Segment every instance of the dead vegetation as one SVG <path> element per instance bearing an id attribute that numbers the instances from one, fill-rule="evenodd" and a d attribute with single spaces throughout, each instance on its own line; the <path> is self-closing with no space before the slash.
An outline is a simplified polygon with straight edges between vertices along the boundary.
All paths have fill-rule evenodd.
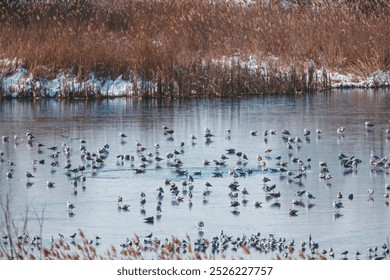
<path id="1" fill-rule="evenodd" d="M 135 82 L 139 79 L 153 82 L 154 87 L 142 86 L 136 95 L 143 96 L 178 97 L 219 96 L 234 96 L 269 93 L 298 92 L 307 92 L 330 87 L 326 74 L 318 76 L 314 70 L 323 68 L 365 76 L 377 70 L 390 71 L 390 5 L 388 1 L 350 1 L 346 0 L 332 1 L 298 0 L 283 5 L 278 1 L 253 1 L 249 4 L 238 4 L 233 1 L 211 0 L 192 1 L 188 0 L 162 0 L 144 1 L 132 0 L 112 1 L 108 0 L 32 1 L 6 1 L 0 1 L 0 58 L 19 58 L 19 66 L 26 67 L 37 79 L 54 77 L 60 73 L 70 73 L 82 81 L 92 73 L 97 77 L 114 78 L 120 75 Z M 259 65 L 270 58 L 277 57 L 265 69 L 250 67 L 247 63 L 254 55 Z"/>

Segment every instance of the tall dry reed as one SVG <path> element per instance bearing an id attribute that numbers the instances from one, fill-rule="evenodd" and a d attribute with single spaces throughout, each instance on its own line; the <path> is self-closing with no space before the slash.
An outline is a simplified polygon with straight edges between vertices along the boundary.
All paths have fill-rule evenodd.
<path id="1" fill-rule="evenodd" d="M 32 1 L 0 1 L 0 58 L 20 58 L 22 66 L 27 68 L 38 78 L 49 78 L 60 73 L 72 73 L 82 80 L 92 73 L 99 77 L 116 77 L 120 75 L 156 82 L 156 88 L 143 87 L 139 94 L 163 96 L 191 96 L 255 94 L 267 92 L 293 92 L 308 91 L 330 86 L 322 77 L 315 77 L 309 66 L 319 69 L 323 67 L 347 73 L 353 73 L 364 76 L 377 70 L 390 71 L 390 2 L 381 0 L 371 1 L 360 0 L 356 1 L 341 0 L 335 1 L 297 0 L 284 5 L 277 1 L 252 1 L 250 5 L 238 4 L 228 0 L 154 0 L 148 1 L 130 0 L 114 1 L 110 0 Z M 239 66 L 251 55 L 256 55 L 260 61 L 271 56 L 279 58 L 270 66 L 273 70 L 266 73 Z M 212 62 L 234 56 L 240 59 L 231 67 L 220 67 Z"/>

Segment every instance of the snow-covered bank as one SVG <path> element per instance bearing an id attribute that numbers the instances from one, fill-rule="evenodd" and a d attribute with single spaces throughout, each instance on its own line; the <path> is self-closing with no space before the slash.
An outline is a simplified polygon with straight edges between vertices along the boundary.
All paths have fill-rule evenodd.
<path id="1" fill-rule="evenodd" d="M 92 74 L 83 81 L 79 81 L 76 76 L 65 74 L 58 75 L 54 78 L 50 79 L 42 79 L 36 78 L 33 74 L 23 67 L 15 67 L 16 60 L 1 60 L 0 65 L 4 68 L 0 72 L 1 92 L 4 97 L 28 97 L 32 96 L 37 97 L 65 97 L 71 93 L 77 93 L 90 96 L 97 95 L 109 97 L 130 96 L 136 92 L 135 87 L 139 87 L 143 81 L 138 79 L 136 83 L 131 79 L 124 79 L 121 75 L 115 79 L 106 79 L 104 80 L 97 78 Z"/>
<path id="2" fill-rule="evenodd" d="M 366 78 L 358 76 L 351 74 L 341 74 L 337 72 L 330 72 L 330 77 L 333 88 L 353 88 L 351 87 L 360 88 L 369 88 L 386 87 L 390 87 L 390 72 L 377 71 L 371 74 Z"/>
<path id="3" fill-rule="evenodd" d="M 1 85 L 0 92 L 3 97 L 10 97 L 14 98 L 23 97 L 48 97 L 46 98 L 66 97 L 71 94 L 75 94 L 79 96 L 87 96 L 116 97 L 133 96 L 143 88 L 156 89 L 157 85 L 149 81 L 143 81 L 139 78 L 135 80 L 131 77 L 124 78 L 122 75 L 114 79 L 104 79 L 96 78 L 92 72 L 87 79 L 80 81 L 76 76 L 67 74 L 60 74 L 53 78 L 49 79 L 40 79 L 35 77 L 31 72 L 24 68 L 19 66 L 16 59 L 12 60 L 4 59 L 0 61 L 0 81 Z M 390 72 L 384 72 L 380 71 L 373 73 L 367 77 L 362 77 L 351 74 L 343 74 L 325 69 L 316 69 L 315 74 L 319 82 L 326 75 L 331 84 L 331 88 L 365 88 L 390 87 Z M 245 61 L 240 63 L 241 67 L 246 67 L 253 70 L 261 68 L 261 74 L 267 75 L 269 61 L 263 61 L 259 62 L 254 56 Z M 214 61 L 215 64 L 221 64 L 221 67 L 225 67 L 235 60 L 235 57 L 222 61 Z"/>

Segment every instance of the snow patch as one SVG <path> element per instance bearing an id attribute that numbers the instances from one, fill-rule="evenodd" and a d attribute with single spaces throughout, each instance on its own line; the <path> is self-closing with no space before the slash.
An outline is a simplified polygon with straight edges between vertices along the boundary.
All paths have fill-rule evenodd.
<path id="1" fill-rule="evenodd" d="M 5 96 L 14 98 L 22 96 L 49 97 L 55 97 L 66 96 L 71 93 L 76 93 L 90 96 L 97 95 L 109 97 L 132 96 L 136 91 L 135 86 L 137 87 L 137 91 L 141 91 L 141 85 L 151 88 L 157 86 L 149 81 L 142 81 L 139 77 L 135 84 L 130 76 L 128 80 L 121 76 L 114 79 L 106 79 L 104 80 L 97 78 L 92 74 L 85 81 L 79 81 L 77 77 L 63 74 L 59 75 L 53 79 L 43 80 L 35 78 L 28 70 L 22 67 L 18 67 L 19 63 L 17 59 L 2 59 L 0 62 L 0 84 L 1 88 L 0 92 Z M 325 79 L 324 72 L 330 81 L 333 88 L 349 88 L 353 87 L 362 88 L 385 87 L 390 86 L 390 72 L 377 71 L 365 78 L 350 74 L 343 74 L 325 69 L 317 69 L 315 73 L 319 80 Z M 229 57 L 223 58 L 219 60 L 213 60 L 213 63 L 222 67 L 231 67 L 235 65 L 267 75 L 269 68 L 273 63 L 278 61 L 278 58 L 273 56 L 261 57 L 254 55 L 242 59 L 239 54 Z M 308 66 L 313 66 L 309 60 Z"/>

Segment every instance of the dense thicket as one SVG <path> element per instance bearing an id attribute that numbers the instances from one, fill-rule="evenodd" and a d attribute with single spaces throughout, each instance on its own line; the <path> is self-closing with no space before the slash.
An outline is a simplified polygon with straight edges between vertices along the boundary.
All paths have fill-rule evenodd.
<path id="1" fill-rule="evenodd" d="M 7 1 L 0 1 L 0 58 L 19 58 L 20 63 L 37 77 L 50 77 L 59 73 L 70 72 L 82 79 L 92 72 L 99 77 L 115 77 L 122 75 L 156 82 L 158 94 L 222 94 L 312 90 L 319 87 L 316 77 L 310 75 L 309 65 L 317 69 L 324 66 L 333 70 L 364 75 L 380 70 L 389 71 L 390 64 L 390 2 L 381 0 L 371 1 L 324 1 L 306 0 L 284 1 L 252 1 L 248 4 L 227 0 L 154 0 L 148 1 L 132 0 L 112 1 L 108 0 L 30 1 Z M 268 61 L 267 75 L 262 69 L 252 70 L 239 65 L 253 55 L 260 61 Z M 222 59 L 233 56 L 237 59 L 232 63 Z M 225 61 L 217 66 L 214 61 Z"/>

